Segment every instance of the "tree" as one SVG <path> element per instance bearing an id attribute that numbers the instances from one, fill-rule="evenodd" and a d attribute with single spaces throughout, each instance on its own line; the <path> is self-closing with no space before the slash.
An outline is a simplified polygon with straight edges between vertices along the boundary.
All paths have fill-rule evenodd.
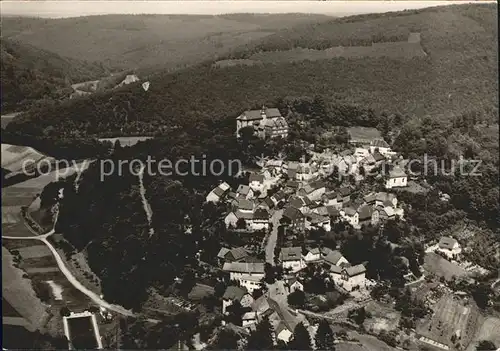
<path id="1" fill-rule="evenodd" d="M 487 340 L 483 340 L 479 342 L 477 347 L 476 350 L 479 351 L 493 351 L 497 349 L 495 344 L 491 341 Z"/>
<path id="2" fill-rule="evenodd" d="M 303 308 L 305 304 L 305 293 L 298 289 L 288 295 L 287 300 L 289 304 L 290 305 L 294 307 Z"/>
<path id="3" fill-rule="evenodd" d="M 238 342 L 240 338 L 236 333 L 230 330 L 225 329 L 220 331 L 215 342 L 210 348 L 210 349 L 215 350 L 236 350 L 238 347 Z"/>
<path id="4" fill-rule="evenodd" d="M 256 326 L 256 330 L 251 333 L 248 339 L 247 346 L 247 350 L 268 350 L 272 349 L 273 345 L 273 338 L 272 334 L 273 332 L 272 327 L 267 317 L 266 317 Z"/>
<path id="5" fill-rule="evenodd" d="M 334 335 L 332 330 L 329 324 L 326 320 L 320 320 L 318 328 L 315 338 L 315 343 L 316 349 L 321 350 L 328 350 L 335 351 L 334 339 Z"/>
<path id="6" fill-rule="evenodd" d="M 311 340 L 310 335 L 303 323 L 299 323 L 295 328 L 293 334 L 293 339 L 289 342 L 288 347 L 289 350 L 312 350 L 311 344 Z"/>
<path id="7" fill-rule="evenodd" d="M 227 322 L 232 323 L 238 326 L 242 326 L 242 317 L 245 311 L 240 302 L 241 301 L 235 300 L 231 305 L 226 308 L 228 315 L 226 318 Z"/>
<path id="8" fill-rule="evenodd" d="M 241 218 L 239 218 L 236 223 L 236 228 L 239 229 L 245 229 L 246 227 L 246 223 L 245 219 Z"/>
<path id="9" fill-rule="evenodd" d="M 60 311 L 60 315 L 63 316 L 67 317 L 70 316 L 71 312 L 68 307 L 64 306 L 65 307 L 62 307 Z"/>
<path id="10" fill-rule="evenodd" d="M 479 308 L 483 309 L 487 307 L 489 303 L 489 299 L 491 292 L 491 288 L 488 284 L 484 283 L 481 283 L 475 287 L 471 294 L 472 296 Z"/>

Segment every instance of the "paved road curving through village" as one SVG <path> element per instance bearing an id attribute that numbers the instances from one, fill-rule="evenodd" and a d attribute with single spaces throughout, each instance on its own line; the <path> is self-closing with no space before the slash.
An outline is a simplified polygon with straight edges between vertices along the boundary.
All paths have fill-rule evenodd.
<path id="1" fill-rule="evenodd" d="M 280 221 L 282 217 L 283 213 L 282 209 L 275 211 L 271 218 L 272 229 L 265 247 L 265 252 L 266 262 L 274 266 L 275 265 L 274 258 L 274 252 L 278 235 L 278 228 L 280 225 Z"/>

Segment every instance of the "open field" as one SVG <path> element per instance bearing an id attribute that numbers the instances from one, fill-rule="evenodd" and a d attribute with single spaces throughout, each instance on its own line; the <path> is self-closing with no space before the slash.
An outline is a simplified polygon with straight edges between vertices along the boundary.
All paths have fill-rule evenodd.
<path id="1" fill-rule="evenodd" d="M 23 221 L 13 224 L 6 224 L 2 223 L 2 235 L 4 236 L 21 237 L 30 237 L 35 235 L 28 228 Z M 9 239 L 4 239 L 7 240 L 11 240 Z"/>
<path id="2" fill-rule="evenodd" d="M 21 207 L 19 206 L 2 206 L 2 225 L 12 225 L 18 223 L 22 221 L 21 211 Z"/>
<path id="3" fill-rule="evenodd" d="M 372 301 L 365 306 L 365 310 L 371 314 L 371 318 L 367 319 L 364 323 L 365 330 L 372 330 L 376 333 L 378 333 L 382 330 L 386 330 L 389 331 L 397 328 L 401 316 L 400 312 L 396 311 L 390 306 L 386 306 L 378 301 Z"/>
<path id="4" fill-rule="evenodd" d="M 51 257 L 52 255 L 50 251 L 47 246 L 42 244 L 38 244 L 38 245 L 31 246 L 18 249 L 18 251 L 23 259 L 28 259 L 46 257 Z"/>
<path id="5" fill-rule="evenodd" d="M 24 146 L 5 144 L 1 143 L 1 154 L 2 158 L 1 167 L 10 171 L 11 172 L 18 172 L 28 168 L 29 165 L 37 164 L 43 160 L 43 162 L 52 162 L 54 159 L 47 156 L 30 147 Z"/>
<path id="6" fill-rule="evenodd" d="M 27 321 L 28 329 L 33 330 L 43 327 L 45 321 L 48 317 L 46 310 L 47 306 L 44 305 L 36 295 L 28 279 L 23 278 L 24 274 L 22 270 L 13 266 L 13 257 L 8 250 L 2 247 L 2 293 L 7 302 Z"/>
<path id="7" fill-rule="evenodd" d="M 498 347 L 500 347 L 500 318 L 490 317 L 484 318 L 480 318 L 483 322 L 478 332 L 469 346 L 466 350 L 469 351 L 475 351 L 478 342 L 483 340 L 487 340 L 491 341 Z"/>
<path id="8" fill-rule="evenodd" d="M 474 304 L 465 305 L 462 301 L 452 295 L 446 295 L 441 298 L 433 308 L 434 312 L 430 319 L 426 319 L 418 325 L 416 330 L 418 334 L 426 338 L 442 344 L 452 346 L 451 337 L 455 334 L 460 334 L 459 342 L 464 346 L 468 345 L 475 333 L 479 316 L 479 312 L 477 308 Z"/>
<path id="9" fill-rule="evenodd" d="M 226 60 L 221 60 L 214 63 L 218 67 L 230 67 L 236 65 L 253 65 L 267 63 L 278 63 L 295 62 L 307 60 L 313 61 L 318 60 L 325 60 L 339 58 L 343 58 L 386 57 L 390 59 L 411 59 L 415 57 L 425 57 L 426 55 L 420 44 L 420 33 L 411 33 L 407 41 L 389 42 L 373 43 L 369 46 L 339 46 L 327 48 L 322 50 L 306 48 L 296 48 L 288 50 L 259 52 L 252 55 L 246 59 Z"/>
<path id="10" fill-rule="evenodd" d="M 12 113 L 1 115 L 1 128 L 4 129 L 9 123 L 13 121 L 15 117 L 21 113 L 22 112 L 14 112 L 16 113 Z"/>
<path id="11" fill-rule="evenodd" d="M 2 188 L 2 207 L 9 206 L 29 206 L 33 201 L 35 197 L 35 190 L 28 188 L 23 188 L 19 186 L 17 187 L 10 186 L 6 188 Z"/>
<path id="12" fill-rule="evenodd" d="M 462 268 L 455 264 L 450 262 L 438 255 L 434 253 L 426 253 L 424 260 L 424 266 L 423 266 L 425 270 L 434 274 L 439 277 L 443 276 L 445 279 L 450 280 L 454 277 L 460 277 L 465 276 L 469 273 Z"/>

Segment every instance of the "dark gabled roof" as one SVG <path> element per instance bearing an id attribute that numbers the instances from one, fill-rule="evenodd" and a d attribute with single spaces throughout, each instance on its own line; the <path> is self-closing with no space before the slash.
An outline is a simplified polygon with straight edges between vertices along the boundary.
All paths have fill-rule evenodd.
<path id="1" fill-rule="evenodd" d="M 370 146 L 377 147 L 389 148 L 390 147 L 388 143 L 383 139 L 374 139 L 376 140 L 372 140 L 372 143 L 371 141 Z"/>
<path id="2" fill-rule="evenodd" d="M 297 181 L 289 180 L 286 182 L 286 186 L 288 187 L 297 189 L 300 185 L 301 184 Z"/>
<path id="3" fill-rule="evenodd" d="M 351 277 L 364 273 L 366 270 L 365 266 L 362 264 L 357 264 L 359 265 L 352 266 L 345 269 L 347 274 Z"/>
<path id="4" fill-rule="evenodd" d="M 223 296 L 223 299 L 230 300 L 240 300 L 247 294 L 246 290 L 240 287 L 236 286 L 228 286 Z"/>
<path id="5" fill-rule="evenodd" d="M 353 208 L 351 207 L 347 207 L 343 209 L 344 213 L 349 216 L 352 216 L 356 214 L 358 212 Z"/>
<path id="6" fill-rule="evenodd" d="M 229 272 L 248 273 L 259 273 L 263 274 L 264 272 L 264 263 L 260 262 L 256 263 L 242 262 L 226 262 L 223 267 L 223 271 Z"/>
<path id="7" fill-rule="evenodd" d="M 448 249 L 452 249 L 455 244 L 458 243 L 456 239 L 449 237 L 441 237 L 440 241 L 439 242 L 439 247 L 441 248 Z"/>
<path id="8" fill-rule="evenodd" d="M 282 116 L 280 112 L 277 108 L 267 108 L 265 109 L 265 113 L 267 117 L 268 118 L 279 117 L 283 117 Z"/>
<path id="9" fill-rule="evenodd" d="M 252 201 L 245 199 L 238 199 L 238 209 L 241 210 L 253 210 L 253 207 L 254 205 Z"/>
<path id="10" fill-rule="evenodd" d="M 333 206 L 326 206 L 327 212 L 328 210 L 328 215 L 332 217 L 336 217 L 340 215 L 339 210 Z"/>
<path id="11" fill-rule="evenodd" d="M 406 177 L 407 176 L 405 172 L 399 167 L 394 167 L 389 173 L 389 177 L 392 178 Z"/>
<path id="12" fill-rule="evenodd" d="M 270 197 L 273 198 L 278 202 L 282 200 L 286 197 L 286 194 L 281 190 L 279 191 Z"/>
<path id="13" fill-rule="evenodd" d="M 246 196 L 249 192 L 250 191 L 250 187 L 248 185 L 240 184 L 238 188 L 237 189 L 237 193 L 241 194 Z"/>
<path id="14" fill-rule="evenodd" d="M 339 189 L 338 192 L 341 196 L 347 196 L 351 194 L 352 190 L 348 187 L 343 187 Z"/>
<path id="15" fill-rule="evenodd" d="M 371 193 L 365 196 L 364 197 L 364 201 L 369 204 L 373 203 L 374 201 L 375 203 L 376 197 L 377 197 L 375 193 Z"/>
<path id="16" fill-rule="evenodd" d="M 243 247 L 239 247 L 229 250 L 229 252 L 227 252 L 232 254 L 234 259 L 237 260 L 239 260 L 248 256 L 249 254 L 247 250 Z M 227 256 L 227 253 L 226 254 Z"/>
<path id="17" fill-rule="evenodd" d="M 253 219 L 268 220 L 270 216 L 269 212 L 265 209 L 261 208 L 258 208 L 254 213 Z"/>
<path id="18" fill-rule="evenodd" d="M 260 206 L 262 206 L 266 205 L 270 208 L 274 207 L 274 203 L 271 199 L 270 197 L 266 197 L 260 204 Z"/>
<path id="19" fill-rule="evenodd" d="M 263 118 L 261 114 L 261 110 L 247 110 L 249 111 L 244 111 L 238 118 L 238 119 L 245 120 L 259 120 Z"/>
<path id="20" fill-rule="evenodd" d="M 249 182 L 257 181 L 258 182 L 262 183 L 264 180 L 264 176 L 262 174 L 258 174 L 252 173 L 249 178 Z"/>
<path id="21" fill-rule="evenodd" d="M 372 155 L 375 161 L 376 162 L 380 161 L 385 160 L 385 156 L 383 156 L 380 152 L 376 151 L 372 154 Z"/>
<path id="22" fill-rule="evenodd" d="M 283 215 L 283 217 L 285 217 L 291 220 L 292 221 L 294 221 L 298 219 L 303 217 L 303 214 L 297 209 L 293 207 L 288 207 L 284 210 Z"/>
<path id="23" fill-rule="evenodd" d="M 373 212 L 373 208 L 370 206 L 362 206 L 362 207 L 358 209 L 359 216 L 359 220 L 361 221 L 364 220 L 371 219 L 372 214 Z"/>
<path id="24" fill-rule="evenodd" d="M 329 251 L 327 255 L 324 258 L 325 261 L 331 264 L 336 265 L 338 262 L 343 256 L 340 251 L 336 250 L 332 250 L 334 251 Z"/>
<path id="25" fill-rule="evenodd" d="M 301 247 L 285 247 L 281 249 L 280 256 L 280 260 L 283 261 L 291 261 L 300 260 L 302 256 L 302 251 Z"/>

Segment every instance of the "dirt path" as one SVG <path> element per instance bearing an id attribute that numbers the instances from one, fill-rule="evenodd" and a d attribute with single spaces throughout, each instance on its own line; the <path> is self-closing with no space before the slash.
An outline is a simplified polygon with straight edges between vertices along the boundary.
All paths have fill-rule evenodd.
<path id="1" fill-rule="evenodd" d="M 154 233 L 154 229 L 151 224 L 152 220 L 152 212 L 151 207 L 145 196 L 146 191 L 143 182 L 144 173 L 145 165 L 140 171 L 138 175 L 140 188 L 140 192 L 143 206 L 148 221 L 149 227 L 149 233 L 150 237 L 155 234 Z"/>

